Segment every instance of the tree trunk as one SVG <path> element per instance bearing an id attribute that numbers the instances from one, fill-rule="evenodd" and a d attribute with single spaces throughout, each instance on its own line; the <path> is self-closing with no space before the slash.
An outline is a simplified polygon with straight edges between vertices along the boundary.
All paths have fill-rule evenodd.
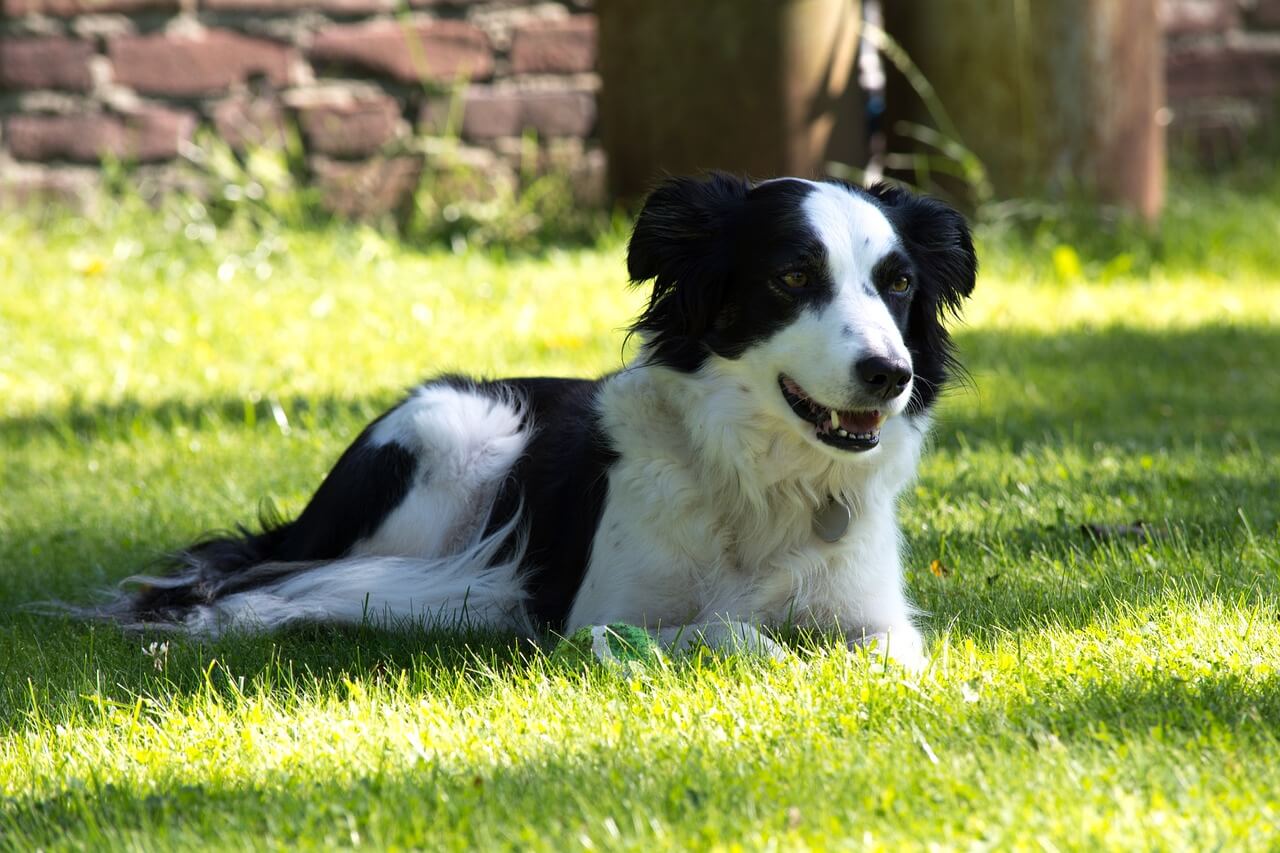
<path id="1" fill-rule="evenodd" d="M 603 0 L 598 4 L 601 131 L 614 195 L 627 200 L 639 196 L 665 174 L 688 174 L 715 168 L 761 178 L 785 175 L 821 176 L 828 158 L 861 165 L 863 155 L 863 101 L 856 85 L 855 60 L 861 21 L 859 0 Z"/>
<path id="2" fill-rule="evenodd" d="M 934 88 L 952 127 L 945 126 L 899 73 L 891 73 L 886 104 L 891 151 L 926 151 L 912 123 L 952 134 L 981 160 L 997 197 L 1084 198 L 1120 204 L 1149 220 L 1157 218 L 1164 199 L 1165 131 L 1163 47 L 1156 0 L 885 0 L 886 28 Z"/>

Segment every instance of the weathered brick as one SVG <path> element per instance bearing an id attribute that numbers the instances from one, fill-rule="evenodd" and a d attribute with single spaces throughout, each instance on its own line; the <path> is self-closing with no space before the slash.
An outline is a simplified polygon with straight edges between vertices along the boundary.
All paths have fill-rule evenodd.
<path id="1" fill-rule="evenodd" d="M 522 126 L 521 107 L 520 99 L 512 93 L 473 88 L 465 96 L 461 132 L 466 139 L 481 140 L 520 135 Z"/>
<path id="2" fill-rule="evenodd" d="M 435 95 L 425 99 L 419 113 L 417 129 L 419 133 L 430 135 L 440 135 L 450 130 L 449 123 L 455 106 L 454 99 L 451 95 Z M 461 103 L 457 117 L 461 118 L 463 114 L 461 110 L 466 106 Z"/>
<path id="3" fill-rule="evenodd" d="M 234 84 L 262 77 L 277 87 L 289 84 L 293 49 L 274 41 L 249 37 L 227 30 L 210 30 L 196 35 L 175 35 L 165 34 L 119 37 L 109 41 L 108 50 L 118 82 L 144 93 L 176 96 L 199 95 L 221 93 Z"/>
<path id="4" fill-rule="evenodd" d="M 196 125 L 196 118 L 191 112 L 149 107 L 126 116 L 102 113 L 71 115 L 14 115 L 6 123 L 6 136 L 11 154 L 21 160 L 46 161 L 63 160 L 94 164 L 107 156 L 140 163 L 175 158 L 182 142 L 190 140 Z"/>
<path id="5" fill-rule="evenodd" d="M 270 13 L 290 13 L 309 10 L 355 15 L 373 13 L 392 10 L 396 5 L 396 0 L 200 0 L 200 4 L 203 9 L 215 11 L 246 11 Z"/>
<path id="6" fill-rule="evenodd" d="M 402 210 L 409 202 L 422 177 L 423 161 L 419 156 L 405 155 L 391 158 L 377 158 L 360 162 L 339 161 L 323 157 L 312 157 L 311 166 L 323 205 L 329 210 L 344 217 L 362 219 L 376 218 Z"/>
<path id="7" fill-rule="evenodd" d="M 393 22 L 374 22 L 368 24 L 330 27 L 317 33 L 308 55 L 317 65 L 355 68 L 408 83 L 424 81 L 446 81 L 461 76 L 486 80 L 493 72 L 492 50 L 486 34 L 475 26 L 461 21 L 442 20 L 404 25 Z"/>
<path id="8" fill-rule="evenodd" d="M 394 98 L 383 94 L 335 99 L 325 102 L 305 104 L 298 108 L 298 120 L 309 151 L 334 157 L 368 157 L 397 135 L 402 123 L 400 106 Z"/>
<path id="9" fill-rule="evenodd" d="M 1159 7 L 1161 24 L 1166 34 L 1172 36 L 1207 33 L 1226 32 L 1239 24 L 1239 8 L 1237 0 L 1164 0 Z"/>
<path id="10" fill-rule="evenodd" d="M 466 94 L 461 131 L 464 138 L 476 141 L 518 136 L 530 129 L 542 137 L 587 137 L 593 132 L 596 118 L 596 102 L 593 93 L 577 90 L 500 91 L 481 87 L 471 87 Z M 428 104 L 421 117 L 424 127 L 431 128 L 438 119 L 439 106 Z"/>
<path id="11" fill-rule="evenodd" d="M 562 136 L 585 137 L 590 135 L 594 129 L 596 117 L 596 99 L 592 93 L 580 91 L 539 91 L 524 94 L 521 115 L 524 126 L 545 137 L 557 137 Z"/>
<path id="12" fill-rule="evenodd" d="M 1170 51 L 1166 64 L 1166 79 L 1169 99 L 1175 102 L 1181 99 L 1230 96 L 1254 98 L 1271 98 L 1280 90 L 1280 53 L 1260 47 L 1242 46 L 1214 46 L 1202 49 Z"/>
<path id="13" fill-rule="evenodd" d="M 211 119 L 219 137 L 234 149 L 242 151 L 252 147 L 282 148 L 286 141 L 286 129 L 284 112 L 278 100 L 268 97 L 233 96 L 216 103 L 211 110 Z"/>
<path id="14" fill-rule="evenodd" d="M 21 167 L 8 170 L 0 176 L 0 208 L 20 208 L 30 206 L 46 206 L 50 204 L 64 204 L 83 211 L 88 207 L 100 182 L 97 170 L 35 167 Z"/>
<path id="15" fill-rule="evenodd" d="M 596 20 L 594 15 L 575 15 L 564 19 L 531 21 L 516 27 L 512 36 L 511 56 L 512 70 L 517 73 L 570 73 L 588 71 L 594 69 L 596 56 Z"/>
<path id="16" fill-rule="evenodd" d="M 150 10 L 176 10 L 179 6 L 179 0 L 0 0 L 0 8 L 4 11 L 2 16 L 17 16 L 34 13 L 60 17 L 69 17 L 82 14 L 113 13 L 126 13 Z"/>
<path id="17" fill-rule="evenodd" d="M 59 37 L 42 38 L 0 38 L 0 89 L 60 89 L 83 92 L 89 90 L 92 84 L 89 62 L 95 51 L 92 43 Z"/>

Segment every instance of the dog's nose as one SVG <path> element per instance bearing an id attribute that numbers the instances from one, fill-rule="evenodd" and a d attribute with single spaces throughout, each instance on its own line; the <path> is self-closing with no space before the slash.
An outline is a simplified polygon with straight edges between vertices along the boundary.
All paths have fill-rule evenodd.
<path id="1" fill-rule="evenodd" d="M 899 396 L 906 388 L 912 378 L 912 369 L 904 360 L 879 356 L 872 356 L 859 361 L 855 367 L 855 373 L 866 391 L 872 395 L 887 401 Z"/>

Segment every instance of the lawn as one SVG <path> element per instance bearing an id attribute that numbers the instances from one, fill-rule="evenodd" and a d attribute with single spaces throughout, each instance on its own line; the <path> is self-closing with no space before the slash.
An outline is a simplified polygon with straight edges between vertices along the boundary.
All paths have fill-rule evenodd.
<path id="1" fill-rule="evenodd" d="M 620 240 L 528 257 L 415 251 L 363 228 L 213 230 L 207 222 L 108 207 L 92 220 L 7 217 L 0 230 L 0 848 L 302 847 L 306 846 L 592 848 L 783 847 L 1274 848 L 1280 808 L 1280 202 L 1193 182 L 1177 186 L 1163 237 L 1104 224 L 983 231 L 984 274 L 957 338 L 974 382 L 946 399 L 918 484 L 903 503 L 911 590 L 925 610 L 934 665 L 918 680 L 820 638 L 800 638 L 786 663 L 699 657 L 624 674 L 559 668 L 510 638 L 299 629 L 275 637 L 195 643 L 32 614 L 23 605 L 48 598 L 81 601 L 199 533 L 255 517 L 263 500 L 295 512 L 347 441 L 405 386 L 438 370 L 589 375 L 621 363 L 625 322 L 641 296 L 625 288 Z"/>

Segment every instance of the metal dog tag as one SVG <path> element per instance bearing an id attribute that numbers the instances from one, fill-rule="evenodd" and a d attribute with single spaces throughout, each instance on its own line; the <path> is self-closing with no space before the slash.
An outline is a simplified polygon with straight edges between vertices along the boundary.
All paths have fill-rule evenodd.
<path id="1" fill-rule="evenodd" d="M 840 540 L 846 533 L 851 521 L 851 511 L 845 504 L 832 497 L 826 505 L 815 512 L 813 520 L 813 528 L 816 535 L 825 542 L 834 543 Z"/>

